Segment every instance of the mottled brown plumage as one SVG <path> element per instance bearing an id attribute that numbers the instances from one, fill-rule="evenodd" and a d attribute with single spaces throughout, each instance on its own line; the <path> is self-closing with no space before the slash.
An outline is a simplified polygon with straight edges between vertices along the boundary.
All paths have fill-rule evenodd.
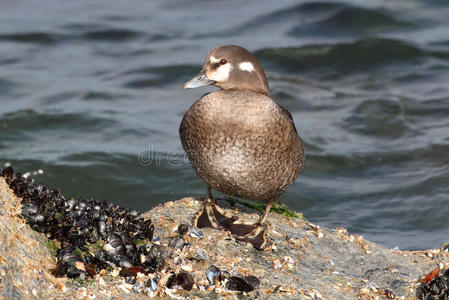
<path id="1" fill-rule="evenodd" d="M 275 201 L 296 178 L 301 168 L 304 154 L 301 141 L 286 113 L 268 97 L 249 91 L 227 90 L 221 90 L 208 94 L 195 102 L 185 115 L 180 128 L 181 141 L 191 163 L 198 176 L 210 187 L 223 193 L 252 200 Z"/>
<path id="2" fill-rule="evenodd" d="M 223 89 L 205 95 L 194 103 L 185 115 L 180 126 L 180 133 L 182 144 L 195 171 L 208 187 L 233 196 L 254 200 L 261 200 L 267 202 L 267 210 L 258 224 L 245 224 L 228 215 L 223 210 L 209 209 L 210 227 L 224 227 L 243 239 L 250 236 L 249 240 L 258 236 L 265 239 L 265 230 L 256 229 L 264 224 L 271 206 L 296 178 L 302 169 L 304 158 L 304 147 L 295 127 L 290 113 L 268 97 L 268 84 L 262 67 L 254 56 L 239 46 L 222 46 L 212 50 L 208 55 L 202 72 L 195 78 L 187 83 L 185 88 L 213 84 Z M 267 242 L 252 243 L 258 248 L 264 248 Z M 214 205 L 215 201 L 211 199 L 204 205 Z"/>

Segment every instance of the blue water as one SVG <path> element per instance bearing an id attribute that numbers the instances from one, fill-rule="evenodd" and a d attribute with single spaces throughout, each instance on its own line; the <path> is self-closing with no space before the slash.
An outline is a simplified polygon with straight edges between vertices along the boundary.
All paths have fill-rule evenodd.
<path id="1" fill-rule="evenodd" d="M 264 66 L 269 78 L 272 98 L 292 112 L 298 130 L 306 144 L 307 157 L 303 173 L 280 200 L 318 225 L 333 227 L 341 226 L 372 241 L 403 249 L 436 248 L 449 239 L 449 20 L 449 2 L 416 0 L 376 1 L 193 1 L 109 1 L 4 0 L 0 4 L 0 166 L 9 163 L 22 172 L 44 171 L 34 177 L 49 186 L 57 187 L 67 196 L 105 198 L 131 208 L 147 210 L 159 203 L 184 197 L 205 195 L 205 188 L 184 158 L 177 130 L 184 113 L 203 93 L 214 89 L 183 90 L 182 85 L 199 71 L 208 50 L 222 44 L 238 44 L 255 53 Z"/>

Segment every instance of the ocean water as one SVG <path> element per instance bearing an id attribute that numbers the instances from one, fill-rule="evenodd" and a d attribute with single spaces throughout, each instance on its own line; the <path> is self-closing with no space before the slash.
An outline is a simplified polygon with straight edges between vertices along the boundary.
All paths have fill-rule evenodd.
<path id="1" fill-rule="evenodd" d="M 280 200 L 316 224 L 333 228 L 341 226 L 372 241 L 402 249 L 419 249 L 440 247 L 449 237 L 449 51 L 449 2 L 441 0 L 351 1 L 211 1 L 185 0 L 145 1 L 109 1 L 3 0 L 0 4 L 0 167 L 6 163 L 23 172 L 44 171 L 34 177 L 49 186 L 59 188 L 65 196 L 108 199 L 124 206 L 144 211 L 164 201 L 205 194 L 205 187 L 185 160 L 177 130 L 184 113 L 195 100 L 214 88 L 183 90 L 181 85 L 199 72 L 208 50 L 222 44 L 238 44 L 252 51 L 262 62 L 269 79 L 272 98 L 292 112 L 298 130 L 306 145 L 306 160 L 303 172 Z"/>

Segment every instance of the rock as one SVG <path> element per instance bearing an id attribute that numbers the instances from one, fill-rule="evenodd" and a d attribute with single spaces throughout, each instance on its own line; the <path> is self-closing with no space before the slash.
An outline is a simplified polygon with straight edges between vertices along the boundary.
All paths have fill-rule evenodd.
<path id="1" fill-rule="evenodd" d="M 172 250 L 178 253 L 172 260 L 168 260 L 165 269 L 158 275 L 160 287 L 174 274 L 180 274 L 186 270 L 193 276 L 194 284 L 191 291 L 179 290 L 175 292 L 176 296 L 200 297 L 214 299 L 240 293 L 226 290 L 224 281 L 231 276 L 246 278 L 255 275 L 260 282 L 260 287 L 247 293 L 249 298 L 270 299 L 346 299 L 386 297 L 387 291 L 397 297 L 413 297 L 417 287 L 425 276 L 436 267 L 437 261 L 443 263 L 442 270 L 447 267 L 447 252 L 438 250 L 416 251 L 402 251 L 390 249 L 367 241 L 360 236 L 348 234 L 342 227 L 335 230 L 319 227 L 305 220 L 271 213 L 269 219 L 269 235 L 273 241 L 271 248 L 262 252 L 243 242 L 237 240 L 228 232 L 206 228 L 202 229 L 203 237 L 184 235 L 187 247 Z M 66 277 L 56 278 L 53 274 L 56 263 L 45 236 L 32 230 L 20 216 L 20 199 L 15 196 L 1 177 L 0 179 L 0 298 L 13 299 L 27 299 L 32 297 L 50 299 L 80 298 L 95 297 L 99 299 L 115 297 L 124 297 L 131 299 L 148 298 L 145 294 L 136 293 L 136 288 L 119 276 L 102 271 L 82 287 Z M 180 224 L 189 224 L 195 212 L 200 208 L 201 202 L 193 198 L 185 198 L 177 201 L 164 203 L 143 215 L 147 218 L 151 218 L 155 227 L 154 237 L 160 236 L 162 246 L 166 245 L 177 234 L 176 230 Z M 237 206 L 226 200 L 219 200 L 219 205 L 232 212 L 243 211 L 248 219 L 257 219 L 258 213 L 244 206 Z M 226 276 L 215 286 L 210 286 L 206 278 L 206 270 L 213 264 Z M 165 290 L 165 294 L 175 296 L 171 290 Z"/>
<path id="2" fill-rule="evenodd" d="M 45 236 L 34 231 L 27 225 L 23 219 L 19 217 L 21 204 L 19 200 L 6 185 L 4 180 L 0 177 L 0 271 L 1 275 L 0 292 L 0 298 L 10 299 L 31 298 L 32 296 L 44 299 L 49 297 L 55 291 L 48 288 L 51 286 L 56 286 L 60 281 L 52 275 L 51 271 L 56 265 L 55 260 L 50 253 Z"/>
<path id="3" fill-rule="evenodd" d="M 45 235 L 32 230 L 20 216 L 21 200 L 13 194 L 2 177 L 0 177 L 0 299 L 65 299 L 69 298 L 82 299 L 93 295 L 98 299 L 109 298 L 114 295 L 119 296 L 124 294 L 117 291 L 118 283 L 109 281 L 102 289 L 98 288 L 93 285 L 85 287 L 78 285 L 73 281 L 65 277 L 58 278 L 53 275 L 56 268 L 56 258 L 51 252 L 51 245 Z M 147 298 L 146 296 L 134 294 L 129 299 Z"/>
<path id="4" fill-rule="evenodd" d="M 419 282 L 427 272 L 438 264 L 434 254 L 432 259 L 426 254 L 430 251 L 402 251 L 391 249 L 368 241 L 360 236 L 348 234 L 345 229 L 339 228 L 335 230 L 319 227 L 303 219 L 286 217 L 282 215 L 271 213 L 269 217 L 269 236 L 273 239 L 274 245 L 271 250 L 262 252 L 256 250 L 243 242 L 238 241 L 227 232 L 210 229 L 202 229 L 205 238 L 198 240 L 190 240 L 192 251 L 206 251 L 215 266 L 229 271 L 238 270 L 240 275 L 245 276 L 255 275 L 260 278 L 261 299 L 298 299 L 298 294 L 318 299 L 353 299 L 371 296 L 384 296 L 386 288 L 398 296 L 413 297 Z M 185 198 L 177 201 L 159 205 L 146 214 L 154 222 L 156 229 L 155 234 L 165 240 L 171 234 L 168 229 L 188 221 L 200 207 L 201 202 L 193 198 Z M 220 206 L 232 212 L 245 211 L 247 219 L 257 219 L 258 213 L 244 206 L 236 206 L 224 199 L 218 201 Z M 439 260 L 449 261 L 446 252 L 437 251 Z M 204 273 L 209 266 L 197 264 L 193 269 Z"/>

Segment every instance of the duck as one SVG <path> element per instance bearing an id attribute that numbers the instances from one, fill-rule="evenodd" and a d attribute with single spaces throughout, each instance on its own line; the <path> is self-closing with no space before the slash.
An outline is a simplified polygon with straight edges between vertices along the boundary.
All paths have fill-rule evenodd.
<path id="1" fill-rule="evenodd" d="M 267 221 L 271 207 L 295 180 L 303 169 L 305 155 L 304 144 L 299 135 L 290 112 L 270 98 L 268 82 L 264 69 L 256 57 L 247 50 L 237 45 L 222 45 L 213 49 L 208 53 L 201 71 L 198 75 L 184 84 L 185 89 L 197 88 L 210 85 L 217 86 L 218 90 L 205 94 L 192 105 L 183 117 L 179 130 L 182 145 L 193 169 L 207 187 L 207 195 L 200 210 L 194 215 L 192 222 L 194 226 L 200 228 L 209 227 L 230 231 L 236 238 L 251 243 L 257 250 L 264 250 L 271 244 L 267 234 Z M 265 211 L 255 223 L 244 221 L 237 216 L 219 207 L 212 193 L 212 189 L 233 197 L 266 202 Z"/>

